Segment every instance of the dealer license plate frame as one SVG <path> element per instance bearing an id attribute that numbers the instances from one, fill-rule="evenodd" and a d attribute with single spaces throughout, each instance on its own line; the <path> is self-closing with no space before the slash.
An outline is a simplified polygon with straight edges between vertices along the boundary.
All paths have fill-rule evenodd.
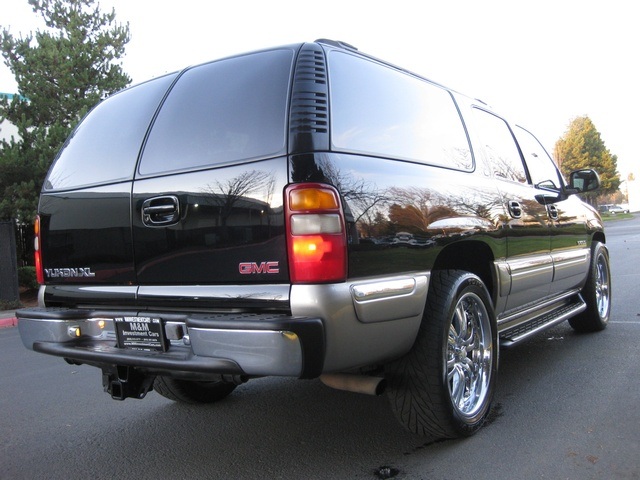
<path id="1" fill-rule="evenodd" d="M 143 316 L 125 316 L 114 318 L 115 329 L 119 348 L 147 351 L 167 351 L 167 344 L 162 319 L 157 317 Z"/>

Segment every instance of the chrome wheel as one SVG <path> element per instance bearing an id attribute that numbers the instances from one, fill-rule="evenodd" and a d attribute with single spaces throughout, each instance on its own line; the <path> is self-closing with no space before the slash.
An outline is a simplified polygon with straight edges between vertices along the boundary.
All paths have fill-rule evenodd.
<path id="1" fill-rule="evenodd" d="M 609 310 L 610 296 L 609 271 L 607 259 L 604 255 L 600 254 L 597 259 L 595 275 L 595 293 L 598 312 L 601 318 L 607 318 Z"/>
<path id="2" fill-rule="evenodd" d="M 612 282 L 608 251 L 605 244 L 595 241 L 592 246 L 592 254 L 589 272 L 585 285 L 581 292 L 581 296 L 587 308 L 581 313 L 569 319 L 569 323 L 576 331 L 583 332 L 593 332 L 600 331 L 606 328 L 609 320 L 612 305 L 611 301 L 612 297 Z"/>
<path id="3" fill-rule="evenodd" d="M 421 326 L 412 349 L 404 356 L 384 367 L 388 383 L 387 391 L 393 411 L 402 424 L 412 432 L 433 438 L 454 438 L 473 435 L 484 423 L 490 411 L 498 370 L 498 349 L 496 321 L 489 293 L 480 278 L 472 273 L 458 270 L 436 270 L 432 274 L 429 292 Z"/>
<path id="4" fill-rule="evenodd" d="M 446 370 L 449 393 L 453 407 L 463 416 L 474 416 L 480 408 L 484 406 L 485 398 L 489 389 L 491 377 L 493 350 L 490 317 L 482 300 L 474 293 L 467 293 L 458 300 L 449 329 L 446 353 Z"/>

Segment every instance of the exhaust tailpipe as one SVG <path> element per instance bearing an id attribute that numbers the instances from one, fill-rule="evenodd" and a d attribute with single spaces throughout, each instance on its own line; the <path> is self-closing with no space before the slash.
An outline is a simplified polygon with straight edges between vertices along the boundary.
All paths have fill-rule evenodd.
<path id="1" fill-rule="evenodd" d="M 386 388 L 386 380 L 383 378 L 352 374 L 338 373 L 334 374 L 324 374 L 320 376 L 320 380 L 327 386 L 335 389 L 377 396 L 382 394 Z"/>

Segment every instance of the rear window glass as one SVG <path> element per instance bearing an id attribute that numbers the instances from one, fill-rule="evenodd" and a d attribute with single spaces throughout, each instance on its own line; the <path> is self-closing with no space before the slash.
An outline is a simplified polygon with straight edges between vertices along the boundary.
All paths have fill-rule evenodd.
<path id="1" fill-rule="evenodd" d="M 448 91 L 428 82 L 385 66 L 341 52 L 334 51 L 330 54 L 329 73 L 331 93 L 332 125 L 332 142 L 335 149 L 386 157 L 393 157 L 464 170 L 472 170 L 473 161 L 465 129 L 453 98 Z"/>
<path id="2" fill-rule="evenodd" d="M 279 49 L 221 60 L 187 70 L 179 79 L 164 103 L 154 124 L 146 144 L 139 169 L 140 175 L 151 175 L 173 171 L 194 169 L 237 161 L 281 154 L 285 151 L 287 99 L 294 51 L 290 49 Z"/>
<path id="3" fill-rule="evenodd" d="M 144 136 L 163 96 L 176 76 L 175 74 L 162 77 L 127 89 L 108 98 L 96 106 L 77 127 L 61 150 L 44 184 L 44 190 L 68 189 L 91 185 L 109 183 L 132 179 Z"/>

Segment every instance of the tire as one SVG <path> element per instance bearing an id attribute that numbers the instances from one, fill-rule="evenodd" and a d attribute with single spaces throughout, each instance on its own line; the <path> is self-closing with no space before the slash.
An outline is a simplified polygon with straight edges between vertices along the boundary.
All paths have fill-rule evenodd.
<path id="1" fill-rule="evenodd" d="M 497 378 L 498 356 L 497 330 L 495 316 L 488 291 L 480 279 L 471 273 L 455 270 L 433 271 L 424 317 L 415 342 L 410 352 L 387 367 L 388 395 L 394 413 L 402 425 L 415 434 L 436 439 L 470 436 L 482 426 L 489 414 Z"/>
<path id="2" fill-rule="evenodd" d="M 226 397 L 234 391 L 237 385 L 221 381 L 197 381 L 185 380 L 162 376 L 157 376 L 154 382 L 153 387 L 159 394 L 171 400 L 176 401 L 193 404 L 200 403 L 212 403 L 221 400 Z"/>
<path id="3" fill-rule="evenodd" d="M 585 311 L 569 319 L 569 323 L 574 330 L 578 332 L 594 332 L 604 330 L 608 323 L 611 310 L 611 274 L 608 250 L 606 246 L 599 242 L 594 242 L 592 246 L 592 257 L 589 272 L 586 283 L 581 292 L 581 294 L 587 306 Z"/>

